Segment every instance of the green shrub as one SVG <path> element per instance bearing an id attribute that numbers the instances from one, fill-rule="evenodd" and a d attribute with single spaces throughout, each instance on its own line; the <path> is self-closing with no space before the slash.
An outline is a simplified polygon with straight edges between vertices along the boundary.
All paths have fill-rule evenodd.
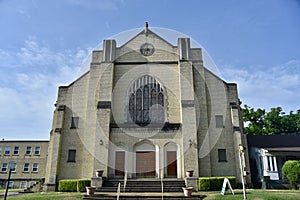
<path id="1" fill-rule="evenodd" d="M 287 178 L 289 181 L 293 189 L 297 189 L 297 185 L 299 185 L 300 183 L 300 161 L 294 160 L 290 160 L 285 162 L 282 168 L 282 173 L 283 177 Z"/>
<path id="2" fill-rule="evenodd" d="M 77 191 L 80 192 L 86 192 L 86 186 L 90 186 L 91 182 L 91 180 L 85 179 L 81 179 L 77 181 Z"/>
<path id="3" fill-rule="evenodd" d="M 201 191 L 206 191 L 210 190 L 210 178 L 199 178 L 198 181 L 198 190 Z"/>
<path id="4" fill-rule="evenodd" d="M 198 184 L 198 188 L 200 191 L 215 190 L 221 190 L 223 185 L 224 178 L 228 178 L 229 181 L 232 187 L 232 188 L 236 188 L 236 178 L 232 176 L 228 177 L 203 177 L 199 178 Z"/>
<path id="5" fill-rule="evenodd" d="M 61 180 L 59 181 L 58 190 L 60 192 L 76 192 L 77 190 L 77 180 Z"/>
<path id="6" fill-rule="evenodd" d="M 210 190 L 221 190 L 222 188 L 224 177 L 212 177 L 210 181 Z"/>

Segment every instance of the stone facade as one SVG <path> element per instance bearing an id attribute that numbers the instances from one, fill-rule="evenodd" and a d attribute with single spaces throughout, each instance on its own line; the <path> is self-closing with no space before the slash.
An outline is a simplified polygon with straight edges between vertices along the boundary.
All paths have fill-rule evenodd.
<path id="1" fill-rule="evenodd" d="M 58 95 L 49 146 L 48 166 L 46 173 L 46 184 L 50 191 L 60 179 L 92 178 L 96 169 L 104 169 L 104 176 L 112 178 L 122 177 L 126 174 L 128 178 L 150 177 L 155 178 L 184 178 L 186 170 L 194 170 L 194 176 L 235 176 L 241 181 L 239 159 L 239 144 L 247 146 L 242 126 L 242 121 L 236 84 L 227 83 L 205 68 L 202 57 L 202 48 L 191 48 L 190 38 L 178 38 L 177 47 L 171 44 L 152 31 L 147 27 L 120 47 L 115 40 L 103 40 L 103 50 L 93 50 L 92 59 L 89 71 L 68 86 L 59 87 Z M 248 158 L 246 153 L 245 165 L 248 165 Z"/>
<path id="2" fill-rule="evenodd" d="M 11 182 L 10 184 L 11 188 L 26 188 L 30 186 L 35 184 L 40 183 L 41 186 L 44 181 L 46 172 L 46 165 L 48 149 L 48 145 L 49 141 L 0 141 L 0 188 L 5 188 L 7 182 L 9 171 L 9 163 L 12 162 L 16 164 L 13 166 L 11 176 Z"/>

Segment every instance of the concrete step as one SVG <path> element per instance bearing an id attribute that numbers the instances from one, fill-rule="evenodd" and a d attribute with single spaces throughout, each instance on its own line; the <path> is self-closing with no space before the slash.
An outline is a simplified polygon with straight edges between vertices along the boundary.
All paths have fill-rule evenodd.
<path id="1" fill-rule="evenodd" d="M 139 180 L 133 179 L 131 179 L 126 182 L 126 186 L 125 191 L 128 192 L 143 192 L 141 193 L 150 192 L 161 192 L 162 190 L 161 181 L 158 179 L 146 179 L 142 180 L 138 179 Z M 184 180 L 180 179 L 166 179 L 168 180 L 163 180 L 163 191 L 166 192 L 180 192 L 182 191 L 182 187 L 185 187 L 185 183 Z M 119 184 L 120 183 L 121 188 L 120 186 L 121 191 L 124 191 L 124 180 L 122 179 L 109 179 L 111 180 L 106 180 L 101 188 L 96 191 L 101 192 L 116 192 Z"/>
<path id="2" fill-rule="evenodd" d="M 144 186 L 146 187 L 126 187 L 125 190 L 127 192 L 143 192 L 141 193 L 148 192 L 161 192 L 163 188 L 154 186 L 148 187 Z M 117 192 L 117 187 L 103 187 L 99 189 L 97 189 L 97 192 Z M 182 187 L 164 187 L 163 191 L 166 192 L 180 192 L 182 191 Z M 121 191 L 124 191 L 124 189 L 125 188 L 121 187 Z"/>
<path id="3" fill-rule="evenodd" d="M 164 193 L 162 198 L 162 194 L 160 193 L 145 193 L 141 194 L 135 193 L 121 193 L 119 197 L 120 200 L 159 200 L 163 199 L 166 200 L 182 200 L 186 199 L 193 200 L 200 200 L 206 197 L 207 196 L 201 195 L 199 195 L 195 194 L 190 197 L 187 197 L 183 196 L 183 192 L 179 193 Z M 117 193 L 98 193 L 98 192 L 93 195 L 94 196 L 89 196 L 85 195 L 83 199 L 84 200 L 104 200 L 104 199 L 108 200 L 117 199 Z"/>

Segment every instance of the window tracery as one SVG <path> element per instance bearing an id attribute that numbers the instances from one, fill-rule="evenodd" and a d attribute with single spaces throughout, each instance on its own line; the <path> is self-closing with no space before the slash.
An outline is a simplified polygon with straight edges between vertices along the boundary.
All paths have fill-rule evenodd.
<path id="1" fill-rule="evenodd" d="M 128 108 L 130 121 L 132 121 L 137 124 L 144 126 L 151 123 L 163 123 L 165 119 L 164 98 L 164 91 L 159 82 L 154 78 L 148 75 L 144 75 L 146 76 L 141 77 L 134 82 L 131 87 L 129 93 L 129 97 Z"/>

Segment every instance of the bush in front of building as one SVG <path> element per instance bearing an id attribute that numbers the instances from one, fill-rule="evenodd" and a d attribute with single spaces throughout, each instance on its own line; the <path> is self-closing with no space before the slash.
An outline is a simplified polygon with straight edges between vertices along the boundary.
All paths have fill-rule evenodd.
<path id="1" fill-rule="evenodd" d="M 72 179 L 68 179 L 70 180 L 61 180 L 59 181 L 58 190 L 60 192 L 76 192 L 77 190 L 77 184 L 78 180 Z"/>
<path id="2" fill-rule="evenodd" d="M 58 190 L 60 192 L 86 192 L 86 186 L 90 186 L 91 182 L 91 180 L 85 179 L 68 179 L 66 180 L 61 180 L 59 181 Z"/>
<path id="3" fill-rule="evenodd" d="M 77 191 L 80 192 L 86 192 L 86 186 L 90 186 L 91 182 L 91 180 L 85 179 L 79 179 L 77 182 Z"/>
<path id="4" fill-rule="evenodd" d="M 199 178 L 198 183 L 198 190 L 201 191 L 209 191 L 210 189 L 210 178 Z"/>
<path id="5" fill-rule="evenodd" d="M 297 189 L 297 188 L 300 184 L 300 161 L 298 160 L 290 160 L 285 162 L 282 168 L 282 173 L 283 177 L 287 178 L 288 179 L 290 184 L 293 189 Z"/>
<path id="6" fill-rule="evenodd" d="M 198 181 L 198 190 L 201 191 L 208 191 L 221 190 L 223 184 L 224 178 L 228 178 L 229 181 L 232 188 L 236 188 L 236 177 L 232 176 L 228 177 L 200 177 Z"/>

